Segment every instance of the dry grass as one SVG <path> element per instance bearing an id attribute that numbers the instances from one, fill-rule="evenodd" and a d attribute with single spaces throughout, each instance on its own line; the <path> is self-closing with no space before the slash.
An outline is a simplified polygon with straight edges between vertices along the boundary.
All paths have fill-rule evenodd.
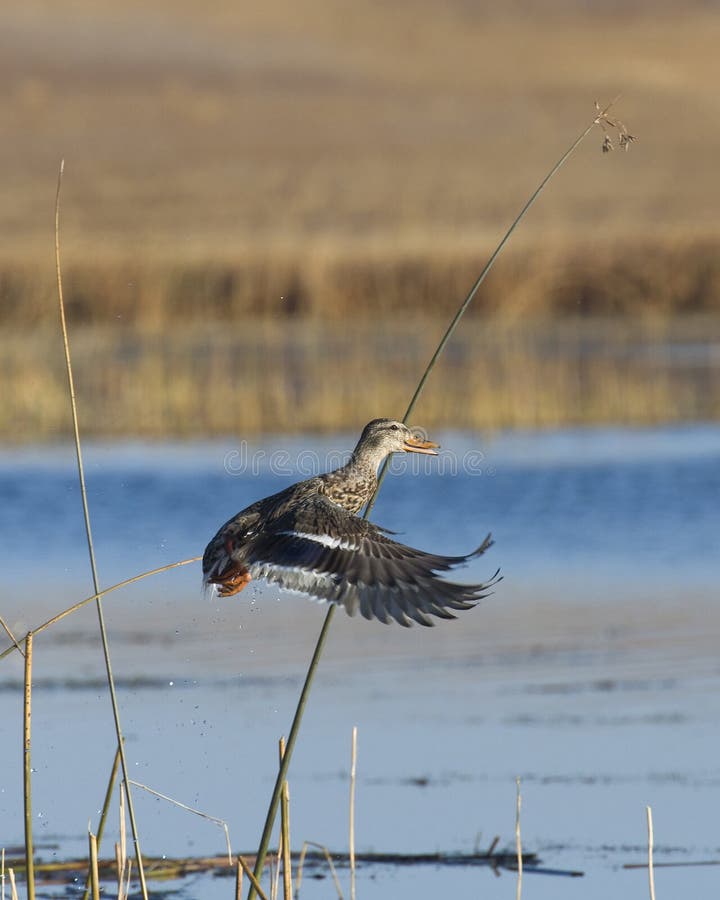
<path id="1" fill-rule="evenodd" d="M 381 318 L 418 310 L 432 316 L 450 317 L 473 282 L 492 244 L 435 244 L 409 249 L 362 245 L 335 252 L 258 253 L 253 257 L 239 255 L 234 261 L 159 264 L 85 262 L 65 267 L 66 307 L 74 327 L 104 323 L 125 330 L 172 332 L 189 323 L 233 322 L 237 331 L 246 331 L 256 318 L 280 319 L 321 318 L 325 321 L 351 318 Z M 531 317 L 559 315 L 658 317 L 682 313 L 720 313 L 720 247 L 710 240 L 636 241 L 593 246 L 566 241 L 508 250 L 470 308 L 470 314 L 485 314 L 511 321 Z M 11 327 L 55 325 L 53 272 L 27 264 L 0 265 L 0 324 Z"/>
<path id="2" fill-rule="evenodd" d="M 247 320 L 243 329 L 219 328 L 212 324 L 145 334 L 106 325 L 75 330 L 72 343 L 84 433 L 99 436 L 191 437 L 218 434 L 253 435 L 261 432 L 352 428 L 375 415 L 401 412 L 444 327 L 444 320 L 419 317 L 373 323 Z M 648 423 L 720 418 L 720 391 L 714 347 L 720 339 L 720 319 L 663 319 L 643 321 L 581 320 L 506 324 L 468 318 L 435 371 L 415 418 L 428 427 L 474 428 L 535 427 L 597 423 Z M 52 332 L 9 332 L 0 343 L 0 373 L 9 386 L 0 413 L 0 429 L 17 440 L 68 436 L 62 364 Z"/>
<path id="3" fill-rule="evenodd" d="M 528 218 L 471 308 L 501 321 L 467 323 L 418 411 L 428 425 L 487 426 L 656 421 L 719 416 L 718 390 L 705 367 L 671 370 L 658 364 L 651 342 L 656 332 L 673 339 L 675 313 L 720 314 L 718 199 L 720 135 L 715 78 L 720 19 L 701 3 L 574 4 L 566 0 L 506 3 L 501 10 L 461 0 L 358 4 L 313 0 L 303 4 L 173 0 L 118 4 L 105 0 L 72 0 L 73 15 L 48 0 L 13 0 L 0 12 L 0 114 L 10 139 L 0 144 L 5 200 L 0 206 L 0 357 L 1 427 L 17 440 L 66 434 L 61 362 L 52 349 L 55 318 L 51 201 L 59 157 L 67 157 L 63 225 L 65 284 L 86 434 L 159 436 L 349 427 L 381 411 L 399 413 L 439 334 L 441 323 L 460 302 L 494 244 L 546 169 L 593 113 L 593 101 L 625 93 L 617 112 L 640 139 L 630 153 L 601 154 L 602 134 L 587 142 Z M 614 345 L 582 355 L 586 342 L 572 322 L 553 329 L 531 319 L 617 314 L 643 321 L 614 329 Z M 700 335 L 718 335 L 715 321 Z"/>

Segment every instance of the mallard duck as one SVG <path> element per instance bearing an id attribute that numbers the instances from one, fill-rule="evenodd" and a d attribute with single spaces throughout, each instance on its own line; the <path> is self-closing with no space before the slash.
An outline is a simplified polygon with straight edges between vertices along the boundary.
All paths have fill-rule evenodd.
<path id="1" fill-rule="evenodd" d="M 449 610 L 467 610 L 483 597 L 498 578 L 498 572 L 486 584 L 464 585 L 442 580 L 437 573 L 453 569 L 484 553 L 493 544 L 489 534 L 476 550 L 465 556 L 443 556 L 411 548 L 388 537 L 391 532 L 355 515 L 371 498 L 376 488 L 378 467 L 390 453 L 407 452 L 436 455 L 439 444 L 415 437 L 406 424 L 382 417 L 367 423 L 347 464 L 333 471 L 304 480 L 247 507 L 222 526 L 206 548 L 203 559 L 204 582 L 224 598 L 242 591 L 252 580 L 264 578 L 288 590 L 305 593 L 317 599 L 342 605 L 351 617 L 359 610 L 364 617 L 388 623 L 392 619 L 407 627 L 411 620 L 427 626 L 433 625 L 430 615 L 445 619 L 456 618 Z"/>

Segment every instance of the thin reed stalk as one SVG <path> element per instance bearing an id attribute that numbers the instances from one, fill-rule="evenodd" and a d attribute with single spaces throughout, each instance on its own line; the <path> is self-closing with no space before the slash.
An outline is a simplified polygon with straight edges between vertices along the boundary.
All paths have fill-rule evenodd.
<path id="1" fill-rule="evenodd" d="M 267 855 L 268 847 L 282 791 L 282 785 L 286 778 L 289 765 L 314 677 L 326 640 L 336 607 L 331 604 L 326 615 L 306 676 L 289 733 L 285 752 L 279 768 L 256 859 L 254 870 L 255 884 L 252 880 L 248 895 L 248 900 L 255 898 L 257 880 L 261 877 Z"/>
<path id="2" fill-rule="evenodd" d="M 653 825 L 652 810 L 650 806 L 646 806 L 648 838 L 648 866 L 649 892 L 650 900 L 655 900 L 654 870 L 653 859 L 654 842 Z"/>
<path id="3" fill-rule="evenodd" d="M 217 825 L 222 828 L 225 836 L 228 860 L 228 864 L 232 866 L 232 853 L 228 825 L 224 820 L 193 808 L 184 803 L 153 789 L 146 785 L 136 781 L 130 781 L 132 785 L 147 792 L 156 797 L 172 804 L 179 808 L 196 815 Z"/>
<path id="4" fill-rule="evenodd" d="M 298 861 L 295 889 L 295 900 L 299 900 L 299 895 L 302 879 L 305 857 L 307 853 L 308 844 L 305 841 L 302 846 Z"/>
<path id="5" fill-rule="evenodd" d="M 119 789 L 119 854 L 118 878 L 119 890 L 118 898 L 122 900 L 123 877 L 127 862 L 126 830 L 125 787 L 122 782 Z"/>
<path id="6" fill-rule="evenodd" d="M 282 853 L 283 879 L 283 894 L 284 900 L 291 900 L 292 894 L 292 872 L 289 811 L 289 786 L 286 779 L 282 785 L 281 802 L 281 838 L 280 845 Z M 285 739 L 281 737 L 279 743 L 279 758 L 281 764 L 285 751 Z"/>
<path id="7" fill-rule="evenodd" d="M 100 900 L 99 872 L 98 869 L 98 852 L 96 835 L 89 830 L 88 832 L 90 871 L 89 870 L 92 895 L 92 900 Z"/>
<path id="8" fill-rule="evenodd" d="M 94 548 L 84 472 L 74 381 L 63 293 L 59 235 L 60 213 L 60 197 L 65 160 L 61 160 L 57 183 L 55 210 L 55 253 L 57 293 L 73 426 L 73 432 L 88 552 L 94 590 L 97 595 L 100 590 Z M 123 736 L 112 668 L 109 645 L 101 600 L 98 596 L 96 602 L 97 614 L 116 735 L 123 775 L 127 790 L 127 804 L 134 844 L 141 890 L 143 900 L 148 900 L 148 895 L 141 853 L 140 842 L 129 783 L 129 775 L 124 748 Z"/>
<path id="9" fill-rule="evenodd" d="M 259 896 L 260 900 L 268 900 L 262 888 L 253 872 L 250 868 L 246 860 L 242 856 L 238 856 L 238 860 L 244 872 L 248 877 L 255 893 Z"/>
<path id="10" fill-rule="evenodd" d="M 5 900 L 5 881 L 6 877 L 5 872 L 5 850 L 4 846 L 0 852 L 0 900 Z"/>
<path id="11" fill-rule="evenodd" d="M 343 895 L 341 887 L 333 861 L 328 848 L 324 845 L 311 841 L 305 841 L 302 848 L 299 859 L 298 870 L 295 893 L 296 898 L 298 897 L 302 878 L 303 866 L 308 846 L 312 846 L 322 851 L 328 864 L 338 897 L 338 900 L 343 900 Z"/>
<path id="12" fill-rule="evenodd" d="M 25 847 L 27 896 L 29 900 L 35 900 L 35 884 L 32 819 L 32 798 L 31 787 L 32 783 L 31 752 L 31 711 L 32 689 L 32 659 L 33 633 L 28 633 L 25 644 L 24 695 L 23 724 L 23 765 L 24 811 Z"/>
<path id="13" fill-rule="evenodd" d="M 66 617 L 76 612 L 88 604 L 105 596 L 119 589 L 133 584 L 148 577 L 158 574 L 199 561 L 202 557 L 198 556 L 159 567 L 131 577 L 93 594 L 87 597 L 57 614 L 32 630 L 35 635 L 54 625 Z M 0 660 L 10 654 L 13 650 L 18 649 L 22 652 L 21 648 L 15 640 L 13 644 L 0 653 Z"/>
<path id="14" fill-rule="evenodd" d="M 104 830 L 111 802 L 120 759 L 118 750 L 116 749 L 109 779 L 98 825 L 96 841 L 98 848 L 101 844 Z M 89 871 L 84 890 L 81 900 L 88 900 L 91 885 Z"/>
<path id="15" fill-rule="evenodd" d="M 489 258 L 478 278 L 459 307 L 420 379 L 403 418 L 404 423 L 409 419 L 440 356 L 487 275 L 512 235 L 547 185 L 595 126 L 601 125 L 605 116 L 615 101 L 594 116 L 592 121 L 572 143 L 547 173 L 514 220 Z M 268 809 L 257 855 L 255 869 L 256 874 L 262 871 L 277 811 L 283 781 L 288 770 L 297 736 L 318 663 L 324 647 L 335 610 L 335 605 L 330 605 L 323 623 L 300 696 L 289 734 L 287 751 L 280 768 Z M 388 463 L 387 459 L 381 468 L 376 489 L 365 509 L 363 518 L 368 519 L 387 471 Z M 246 900 L 253 900 L 256 892 L 252 884 Z"/>
<path id="16" fill-rule="evenodd" d="M 517 867 L 516 900 L 521 900 L 522 892 L 523 862 L 522 857 L 521 824 L 521 804 L 522 800 L 521 795 L 520 778 L 516 777 L 516 812 L 515 833 L 516 843 Z"/>
<path id="17" fill-rule="evenodd" d="M 239 859 L 238 859 L 236 863 L 236 870 L 235 893 L 235 900 L 241 900 L 242 896 L 243 880 L 243 869 Z"/>
<path id="18" fill-rule="evenodd" d="M 407 423 L 439 358 L 456 329 L 461 319 L 514 232 L 549 183 L 582 142 L 595 127 L 601 126 L 608 112 L 618 98 L 615 99 L 597 114 L 594 119 L 572 143 L 547 173 L 520 211 L 487 261 L 481 272 L 454 316 L 430 360 L 419 382 L 402 419 L 403 423 Z M 389 462 L 387 458 L 380 469 L 376 491 L 369 501 L 366 511 L 366 518 L 374 506 L 378 493 L 386 474 Z"/>
<path id="19" fill-rule="evenodd" d="M 0 625 L 6 633 L 12 642 L 15 649 L 17 649 L 24 657 L 24 652 L 20 644 L 15 637 L 12 631 L 7 624 L 4 619 L 0 615 Z"/>
<path id="20" fill-rule="evenodd" d="M 126 858 L 126 876 L 122 892 L 119 896 L 119 900 L 128 900 L 130 894 L 130 890 L 132 871 L 132 858 Z"/>
<path id="21" fill-rule="evenodd" d="M 115 846 L 118 887 L 118 900 L 125 900 L 129 897 L 132 867 L 132 859 L 127 857 L 126 835 L 125 788 L 121 781 L 119 788 L 119 842 Z"/>
<path id="22" fill-rule="evenodd" d="M 356 779 L 357 743 L 357 726 L 353 726 L 351 742 L 350 792 L 349 803 L 349 849 L 350 871 L 350 892 L 351 900 L 355 900 L 356 894 L 355 838 L 355 801 Z"/>
<path id="23" fill-rule="evenodd" d="M 9 868 L 8 873 L 11 889 L 11 900 L 18 900 L 17 887 L 16 889 L 15 877 L 13 868 Z"/>
<path id="24" fill-rule="evenodd" d="M 279 846 L 278 849 L 277 859 L 271 857 L 269 862 L 270 870 L 270 900 L 278 900 L 280 870 L 281 846 Z"/>

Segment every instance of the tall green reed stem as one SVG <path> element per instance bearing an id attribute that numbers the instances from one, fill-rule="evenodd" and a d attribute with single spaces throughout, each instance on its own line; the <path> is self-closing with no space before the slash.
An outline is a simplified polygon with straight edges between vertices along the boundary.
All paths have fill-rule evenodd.
<path id="1" fill-rule="evenodd" d="M 96 849 L 99 850 L 101 843 L 111 803 L 116 778 L 120 760 L 119 750 L 116 748 L 113 762 L 99 821 L 96 838 Z M 88 871 L 84 892 L 82 896 L 82 900 L 88 900 L 89 894 L 92 886 L 91 881 L 92 871 Z M 122 878 L 121 873 L 118 878 Z"/>
<path id="2" fill-rule="evenodd" d="M 516 229 L 545 188 L 595 126 L 602 124 L 610 108 L 617 101 L 613 100 L 604 110 L 599 110 L 593 120 L 572 143 L 547 173 L 514 220 L 489 258 L 473 286 L 459 307 L 420 379 L 403 418 L 404 423 L 409 419 L 439 358 L 463 316 L 495 262 Z M 257 854 L 254 872 L 257 880 L 261 876 L 278 807 L 283 782 L 286 776 L 316 669 L 326 641 L 329 627 L 335 612 L 335 606 L 331 604 L 326 615 L 297 705 L 290 732 L 287 749 L 277 776 Z M 381 468 L 376 489 L 364 511 L 363 518 L 368 519 L 387 471 L 388 459 Z M 255 900 L 255 888 L 251 885 L 248 894 L 248 900 Z"/>
<path id="3" fill-rule="evenodd" d="M 290 761 L 300 727 L 304 711 L 319 660 L 321 656 L 335 611 L 335 606 L 331 605 L 328 609 L 306 676 L 289 733 L 285 750 L 280 764 L 257 855 L 254 870 L 254 877 L 258 882 L 261 878 L 271 835 L 281 797 L 283 783 L 285 782 Z M 248 895 L 248 900 L 252 900 L 256 895 L 255 886 L 251 883 Z"/>
<path id="4" fill-rule="evenodd" d="M 474 297 L 515 230 L 548 184 L 594 127 L 601 124 L 612 103 L 596 115 L 593 120 L 573 142 L 547 173 L 521 210 L 489 258 L 480 274 L 457 311 L 429 362 L 416 388 L 403 418 L 404 423 L 409 419 L 440 356 Z M 282 783 L 286 776 L 297 734 L 317 666 L 336 607 L 330 605 L 317 643 L 300 697 L 293 721 L 287 750 L 282 762 L 271 800 L 256 860 L 255 875 L 259 878 L 263 868 L 270 836 L 277 810 Z M 388 459 L 381 468 L 377 487 L 364 512 L 363 518 L 367 518 L 372 510 L 378 493 L 387 471 Z M 255 893 L 251 885 L 247 900 L 253 900 Z"/>
<path id="5" fill-rule="evenodd" d="M 74 382 L 63 295 L 60 255 L 59 227 L 60 211 L 60 196 L 64 166 L 63 159 L 58 174 L 55 209 L 55 255 L 58 301 L 73 424 L 73 430 L 87 544 L 94 589 L 96 595 L 100 591 L 95 557 L 82 454 Z M 124 746 L 123 736 L 113 674 L 108 640 L 101 599 L 97 596 L 96 605 L 101 639 L 117 740 L 117 744 L 127 795 L 128 812 L 130 820 L 140 883 L 143 900 L 148 900 L 148 895 L 141 853 L 139 835 L 135 818 Z"/>
<path id="6" fill-rule="evenodd" d="M 454 316 L 430 360 L 419 382 L 403 417 L 402 422 L 407 423 L 424 389 L 426 383 L 445 347 L 451 338 L 465 312 L 477 293 L 511 236 L 544 190 L 546 186 L 592 130 L 602 122 L 615 100 L 598 113 L 598 114 L 588 126 L 573 142 L 547 173 L 520 211 L 487 261 L 480 274 Z M 381 485 L 386 475 L 389 459 L 386 459 L 381 468 L 378 479 L 378 486 L 367 507 L 366 514 L 370 512 L 374 505 Z"/>

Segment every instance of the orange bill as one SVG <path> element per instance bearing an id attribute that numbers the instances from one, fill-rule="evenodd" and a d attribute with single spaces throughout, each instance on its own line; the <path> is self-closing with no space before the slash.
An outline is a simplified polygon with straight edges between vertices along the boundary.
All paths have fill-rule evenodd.
<path id="1" fill-rule="evenodd" d="M 438 455 L 437 449 L 440 445 L 434 442 L 427 440 L 421 440 L 413 436 L 411 436 L 404 441 L 404 450 L 408 452 L 413 452 L 431 455 Z"/>

